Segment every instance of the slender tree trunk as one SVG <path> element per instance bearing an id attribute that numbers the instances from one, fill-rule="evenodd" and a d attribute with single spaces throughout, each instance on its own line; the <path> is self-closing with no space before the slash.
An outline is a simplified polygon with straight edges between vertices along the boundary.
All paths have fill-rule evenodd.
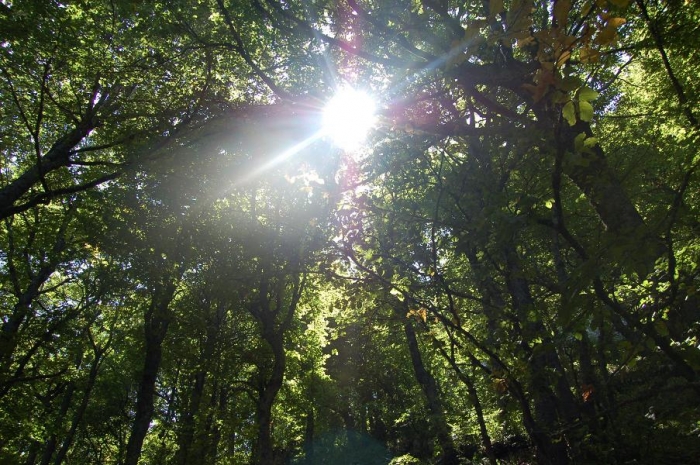
<path id="1" fill-rule="evenodd" d="M 256 409 L 256 417 L 258 429 L 257 438 L 253 448 L 253 464 L 260 465 L 268 465 L 274 462 L 274 445 L 272 439 L 272 408 L 277 395 L 283 384 L 286 366 L 286 354 L 284 348 L 284 341 L 285 333 L 289 329 L 305 283 L 305 276 L 294 275 L 290 282 L 281 277 L 270 290 L 271 281 L 264 275 L 259 286 L 259 298 L 250 308 L 250 312 L 261 324 L 263 338 L 271 348 L 273 357 L 273 363 L 272 370 L 268 378 L 261 383 Z M 293 284 L 290 294 L 288 284 Z M 285 299 L 288 295 L 289 301 L 285 306 Z"/>
<path id="2" fill-rule="evenodd" d="M 162 359 L 162 345 L 172 318 L 172 313 L 169 307 L 177 287 L 173 281 L 163 284 L 157 285 L 150 305 L 146 313 L 145 324 L 145 356 L 144 365 L 138 389 L 137 396 L 136 412 L 127 446 L 125 465 L 137 465 L 141 454 L 142 446 L 150 425 L 154 410 L 154 400 L 157 377 Z"/>
<path id="3" fill-rule="evenodd" d="M 87 409 L 94 385 L 96 381 L 102 359 L 107 349 L 103 348 L 99 349 L 95 347 L 95 355 L 90 370 L 87 383 L 80 403 L 73 416 L 70 428 L 54 460 L 53 464 L 58 465 L 62 464 L 72 444 L 79 426 Z"/>
<path id="4" fill-rule="evenodd" d="M 253 463 L 260 465 L 268 465 L 273 463 L 274 454 L 272 436 L 272 408 L 277 395 L 282 386 L 286 364 L 286 356 L 283 346 L 283 334 L 275 332 L 269 332 L 264 337 L 272 349 L 274 360 L 272 372 L 259 394 L 256 409 L 256 416 L 258 428 L 257 440 L 254 449 L 254 454 Z"/>
<path id="5" fill-rule="evenodd" d="M 182 420 L 182 424 L 181 431 L 178 438 L 178 450 L 175 457 L 175 463 L 185 465 L 190 462 L 190 452 L 194 439 L 197 416 L 199 413 L 205 385 L 208 373 L 207 366 L 209 362 L 213 357 L 218 339 L 218 335 L 226 313 L 226 306 L 222 303 L 218 303 L 214 312 L 211 312 L 211 308 L 207 309 L 211 314 L 208 320 L 207 325 L 205 345 L 199 360 L 200 369 L 194 376 L 194 383 L 189 403 L 189 407 Z"/>
<path id="6" fill-rule="evenodd" d="M 58 443 L 58 433 L 62 428 L 67 414 L 73 399 L 73 396 L 75 392 L 75 382 L 70 382 L 67 387 L 56 419 L 54 423 L 54 430 L 45 444 L 44 451 L 39 465 L 48 465 L 50 462 Z"/>
<path id="7" fill-rule="evenodd" d="M 404 329 L 415 375 L 418 382 L 427 400 L 427 405 L 430 416 L 430 421 L 435 431 L 437 438 L 442 450 L 442 458 L 441 463 L 445 465 L 456 465 L 458 460 L 452 439 L 450 429 L 444 415 L 444 411 L 435 379 L 427 370 L 423 362 L 413 326 L 411 321 L 405 317 L 404 311 Z"/>
<path id="8" fill-rule="evenodd" d="M 314 463 L 314 446 L 315 424 L 315 419 L 313 406 L 307 411 L 306 420 L 306 424 L 304 438 L 304 448 L 306 463 L 310 464 L 310 465 Z"/>
<path id="9" fill-rule="evenodd" d="M 18 342 L 17 335 L 22 325 L 31 312 L 31 305 L 38 296 L 42 286 L 54 272 L 60 262 L 60 256 L 66 247 L 65 235 L 72 216 L 72 207 L 66 214 L 57 234 L 51 253 L 51 259 L 42 264 L 37 273 L 32 278 L 26 289 L 20 294 L 12 312 L 2 326 L 0 333 L 0 373 L 7 373 Z M 7 255 L 11 274 L 17 273 L 12 262 L 11 251 Z M 12 277 L 18 281 L 17 276 Z M 11 249 L 15 246 L 11 243 Z"/>
<path id="10" fill-rule="evenodd" d="M 457 376 L 467 388 L 470 400 L 474 408 L 476 414 L 482 440 L 483 447 L 489 461 L 492 465 L 496 465 L 496 458 L 493 452 L 491 439 L 487 428 L 482 406 L 475 386 L 471 378 L 464 373 L 457 363 L 454 357 L 449 355 L 444 348 L 440 347 L 439 351 L 448 362 Z"/>
<path id="11" fill-rule="evenodd" d="M 219 388 L 218 384 L 215 380 L 210 401 L 210 406 L 211 412 L 207 420 L 207 427 L 205 428 L 206 436 L 205 446 L 202 447 L 201 460 L 195 461 L 198 463 L 215 463 L 222 434 L 219 424 L 216 420 L 217 415 L 224 419 L 228 403 L 228 392 L 225 387 Z"/>
<path id="12" fill-rule="evenodd" d="M 552 439 L 550 435 L 559 428 L 562 420 L 568 424 L 576 419 L 575 400 L 563 372 L 563 368 L 545 327 L 539 319 L 534 320 L 527 314 L 532 310 L 533 302 L 527 281 L 522 277 L 516 251 L 509 247 L 505 251 L 507 267 L 506 282 L 516 313 L 521 321 L 526 322 L 526 327 L 523 331 L 523 342 L 529 346 L 533 344 L 534 339 L 539 337 L 543 340 L 533 350 L 530 359 L 531 385 L 538 427 L 545 433 L 536 443 L 540 444 L 538 452 L 538 459 L 542 464 L 564 465 L 569 463 L 569 459 L 566 444 L 561 438 Z M 554 373 L 556 391 L 562 398 L 558 398 L 551 386 L 550 372 Z"/>
<path id="13" fill-rule="evenodd" d="M 475 274 L 480 292 L 485 298 L 484 314 L 488 317 L 489 330 L 494 333 L 500 323 L 499 319 L 504 317 L 505 313 L 502 309 L 506 306 L 506 302 L 498 289 L 493 285 L 493 281 L 485 271 L 482 263 L 477 259 L 476 249 L 466 242 L 461 248 L 466 255 L 471 267 Z M 523 424 L 539 456 L 546 456 L 551 442 L 547 434 L 539 426 L 532 411 L 529 400 L 522 385 L 517 379 L 510 377 L 506 380 L 508 390 L 517 402 L 523 416 Z M 495 366 L 504 368 L 502 363 L 494 359 Z M 491 337 L 487 336 L 488 344 L 495 344 Z M 529 290 L 526 295 L 529 296 Z"/>

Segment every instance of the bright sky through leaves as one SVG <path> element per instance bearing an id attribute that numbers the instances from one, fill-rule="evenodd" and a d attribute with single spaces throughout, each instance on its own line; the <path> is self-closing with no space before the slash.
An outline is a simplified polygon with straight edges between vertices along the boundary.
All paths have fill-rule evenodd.
<path id="1" fill-rule="evenodd" d="M 359 148 L 365 140 L 369 131 L 376 122 L 376 105 L 372 97 L 366 93 L 352 88 L 341 88 L 327 104 L 323 112 L 323 132 L 333 143 L 345 150 L 354 150 Z"/>

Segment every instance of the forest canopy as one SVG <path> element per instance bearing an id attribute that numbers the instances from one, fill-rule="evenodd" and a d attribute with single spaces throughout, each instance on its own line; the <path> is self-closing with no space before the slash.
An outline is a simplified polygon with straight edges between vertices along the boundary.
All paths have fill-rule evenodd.
<path id="1" fill-rule="evenodd" d="M 700 3 L 687 0 L 181 0 L 134 2 L 110 0 L 3 0 L 0 9 L 0 462 L 11 464 L 492 464 L 688 464 L 700 462 L 700 122 Z"/>

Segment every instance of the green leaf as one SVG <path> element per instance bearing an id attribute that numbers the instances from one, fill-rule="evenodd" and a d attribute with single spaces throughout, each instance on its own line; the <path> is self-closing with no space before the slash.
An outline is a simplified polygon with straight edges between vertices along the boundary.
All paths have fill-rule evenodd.
<path id="1" fill-rule="evenodd" d="M 593 119 L 593 106 L 589 102 L 585 101 L 579 101 L 580 118 L 582 121 L 589 122 Z"/>
<path id="2" fill-rule="evenodd" d="M 586 133 L 582 132 L 577 135 L 574 140 L 574 145 L 575 149 L 577 152 L 584 151 L 585 147 L 586 135 Z"/>
<path id="3" fill-rule="evenodd" d="M 564 118 L 569 123 L 572 127 L 576 122 L 575 108 L 573 102 L 574 101 L 568 101 L 564 106 L 562 110 L 562 114 Z"/>
<path id="4" fill-rule="evenodd" d="M 598 143 L 598 139 L 595 137 L 587 137 L 583 142 L 584 147 L 587 148 L 591 148 L 597 145 Z"/>
<path id="5" fill-rule="evenodd" d="M 661 320 L 658 320 L 654 322 L 654 326 L 658 334 L 662 336 L 663 337 L 665 337 L 669 335 L 669 331 L 667 326 L 665 322 Z"/>
<path id="6" fill-rule="evenodd" d="M 396 297 L 401 301 L 405 300 L 404 299 L 404 296 L 402 291 L 396 288 L 392 288 L 390 291 L 390 294 Z"/>
<path id="7" fill-rule="evenodd" d="M 578 94 L 579 101 L 584 101 L 589 102 L 598 98 L 599 97 L 599 93 L 592 89 L 584 86 L 579 89 Z"/>
<path id="8" fill-rule="evenodd" d="M 566 91 L 573 91 L 581 87 L 582 83 L 581 79 L 576 76 L 565 76 L 561 81 L 559 85 L 559 89 Z"/>

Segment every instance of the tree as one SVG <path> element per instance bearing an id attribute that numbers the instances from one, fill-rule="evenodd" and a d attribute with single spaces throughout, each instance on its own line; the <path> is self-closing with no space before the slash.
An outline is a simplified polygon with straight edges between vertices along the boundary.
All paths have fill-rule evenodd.
<path id="1" fill-rule="evenodd" d="M 338 2 L 183 0 L 132 5 L 109 2 L 4 2 L 0 7 L 0 129 L 3 161 L 0 178 L 0 459 L 9 463 L 342 463 L 456 463 L 482 459 L 491 463 L 694 463 L 700 456 L 697 428 L 700 359 L 698 327 L 697 60 L 698 7 L 688 2 L 644 0 L 536 1 L 347 0 Z M 354 152 L 335 148 L 322 132 L 323 107 L 336 89 L 359 86 L 379 101 L 378 125 L 364 148 Z"/>

